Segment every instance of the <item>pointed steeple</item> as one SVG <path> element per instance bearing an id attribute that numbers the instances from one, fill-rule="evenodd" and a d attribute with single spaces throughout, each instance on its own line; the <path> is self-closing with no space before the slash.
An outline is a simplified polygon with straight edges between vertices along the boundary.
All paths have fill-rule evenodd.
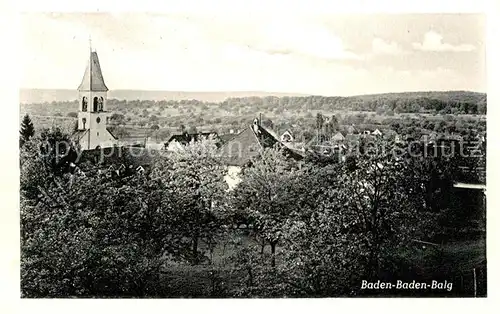
<path id="1" fill-rule="evenodd" d="M 106 92 L 109 90 L 106 85 L 102 74 L 97 52 L 92 52 L 91 50 L 90 54 L 89 63 L 86 69 L 81 83 L 79 87 L 78 86 L 78 91 L 87 91 Z"/>

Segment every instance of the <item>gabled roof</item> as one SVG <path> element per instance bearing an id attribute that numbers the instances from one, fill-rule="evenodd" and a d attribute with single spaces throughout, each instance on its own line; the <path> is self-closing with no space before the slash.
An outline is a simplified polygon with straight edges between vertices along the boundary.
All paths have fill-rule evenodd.
<path id="1" fill-rule="evenodd" d="M 257 137 L 253 131 L 251 127 L 247 127 L 240 133 L 223 145 L 221 155 L 225 162 L 230 165 L 238 166 L 242 166 L 249 162 L 251 158 L 257 156 L 261 147 Z"/>
<path id="2" fill-rule="evenodd" d="M 216 137 L 217 138 L 218 137 L 217 133 L 211 132 L 201 132 L 199 133 L 189 133 L 175 134 L 170 137 L 166 144 L 167 144 L 175 140 L 175 141 L 184 145 L 188 144 L 192 141 L 197 141 L 202 138 L 202 137 L 207 138 L 212 135 Z"/>
<path id="3" fill-rule="evenodd" d="M 289 129 L 285 130 L 281 135 L 282 136 L 286 134 L 288 134 L 292 136 L 293 136 L 293 132 Z"/>
<path id="4" fill-rule="evenodd" d="M 332 135 L 330 139 L 334 142 L 343 141 L 346 139 L 346 136 L 340 132 L 335 133 L 333 136 Z"/>
<path id="5" fill-rule="evenodd" d="M 351 141 L 357 141 L 362 137 L 358 134 L 347 134 L 345 137 L 346 140 Z"/>
<path id="6" fill-rule="evenodd" d="M 357 133 L 358 131 L 354 125 L 350 125 L 346 128 L 349 133 Z"/>
<path id="7" fill-rule="evenodd" d="M 237 134 L 233 133 L 226 133 L 228 134 L 223 134 L 219 136 L 220 141 L 223 143 L 225 143 L 237 136 Z"/>
<path id="8" fill-rule="evenodd" d="M 79 87 L 78 86 L 78 91 L 97 91 L 104 92 L 109 91 L 104 81 L 98 57 L 97 52 L 91 52 L 89 60 L 89 64 L 88 64 L 86 69 L 81 83 Z"/>
<path id="9" fill-rule="evenodd" d="M 291 148 L 283 144 L 270 132 L 260 125 L 258 125 L 258 134 L 255 134 L 252 126 L 247 127 L 240 133 L 224 145 L 223 144 L 221 156 L 228 165 L 243 166 L 250 162 L 252 158 L 258 156 L 261 149 L 264 148 L 272 148 L 276 144 L 283 148 L 286 155 L 295 159 L 302 159 L 303 157 L 299 151 Z"/>

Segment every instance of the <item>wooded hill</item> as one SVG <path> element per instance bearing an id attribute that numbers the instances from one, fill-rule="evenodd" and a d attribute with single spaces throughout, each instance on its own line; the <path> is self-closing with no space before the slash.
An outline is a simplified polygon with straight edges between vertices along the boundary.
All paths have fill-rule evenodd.
<path id="1" fill-rule="evenodd" d="M 420 92 L 398 93 L 365 95 L 345 97 L 310 96 L 300 97 L 256 97 L 230 98 L 222 103 L 231 106 L 244 104 L 256 106 L 258 110 L 264 110 L 278 107 L 282 107 L 288 110 L 296 109 L 317 110 L 337 110 L 368 111 L 406 113 L 418 113 L 423 112 L 445 114 L 486 114 L 486 94 L 473 92 L 461 91 L 452 91 L 448 92 Z"/>

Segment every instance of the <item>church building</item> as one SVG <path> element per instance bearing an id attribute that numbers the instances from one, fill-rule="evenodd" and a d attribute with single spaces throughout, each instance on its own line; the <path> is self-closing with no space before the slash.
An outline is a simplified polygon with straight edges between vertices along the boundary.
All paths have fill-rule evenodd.
<path id="1" fill-rule="evenodd" d="M 78 124 L 76 132 L 72 136 L 73 140 L 79 144 L 81 150 L 90 150 L 109 147 L 113 147 L 117 142 L 117 138 L 107 129 L 110 116 L 110 114 L 107 110 L 107 95 L 108 89 L 104 81 L 98 57 L 97 52 L 91 50 L 88 64 L 81 83 L 78 89 Z"/>

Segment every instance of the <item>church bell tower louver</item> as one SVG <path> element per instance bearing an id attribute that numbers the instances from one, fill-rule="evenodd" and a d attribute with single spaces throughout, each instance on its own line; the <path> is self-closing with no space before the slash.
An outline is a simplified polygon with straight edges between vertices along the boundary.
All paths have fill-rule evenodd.
<path id="1" fill-rule="evenodd" d="M 80 145 L 81 150 L 89 150 L 98 148 L 111 147 L 116 144 L 116 138 L 107 130 L 110 114 L 107 110 L 107 95 L 108 89 L 104 81 L 97 53 L 90 48 L 90 53 L 87 67 L 84 74 L 82 81 L 78 88 L 78 101 L 79 105 L 78 112 L 78 126 L 75 134 L 75 138 Z"/>

